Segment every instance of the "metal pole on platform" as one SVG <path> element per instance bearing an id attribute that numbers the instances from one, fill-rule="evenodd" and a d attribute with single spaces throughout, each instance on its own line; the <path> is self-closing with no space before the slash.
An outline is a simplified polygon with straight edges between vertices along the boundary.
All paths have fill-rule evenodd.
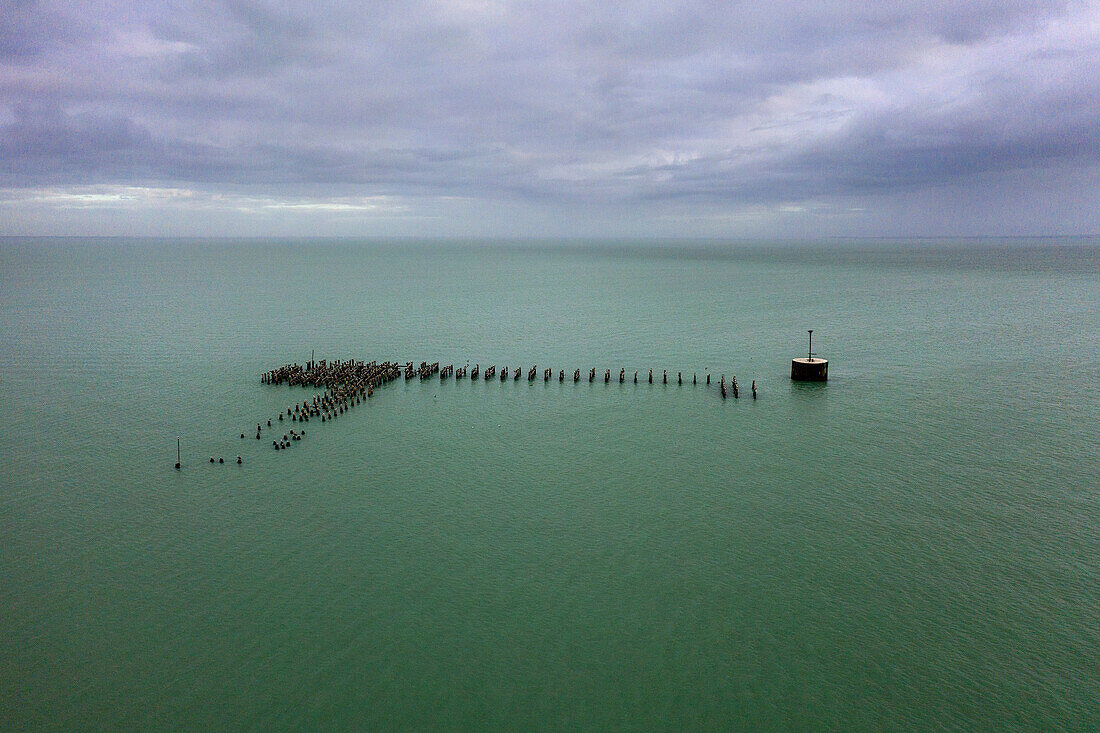
<path id="1" fill-rule="evenodd" d="M 812 337 L 813 329 L 808 329 L 809 337 L 808 361 L 812 361 Z"/>

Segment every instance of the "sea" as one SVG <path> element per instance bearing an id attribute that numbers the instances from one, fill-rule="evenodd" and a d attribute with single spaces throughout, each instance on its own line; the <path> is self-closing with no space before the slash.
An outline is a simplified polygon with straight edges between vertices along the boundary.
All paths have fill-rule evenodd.
<path id="1" fill-rule="evenodd" d="M 226 239 L 0 238 L 0 728 L 7 730 L 843 730 L 1100 730 L 1100 239 L 729 241 Z M 522 380 L 399 379 L 335 420 L 279 423 L 276 416 L 318 390 L 260 383 L 263 371 L 312 359 L 521 367 Z M 810 351 L 830 362 L 827 383 L 791 382 L 791 360 Z M 294 428 L 307 435 L 276 451 L 271 439 Z M 739 380 L 739 397 L 720 395 L 721 378 Z"/>

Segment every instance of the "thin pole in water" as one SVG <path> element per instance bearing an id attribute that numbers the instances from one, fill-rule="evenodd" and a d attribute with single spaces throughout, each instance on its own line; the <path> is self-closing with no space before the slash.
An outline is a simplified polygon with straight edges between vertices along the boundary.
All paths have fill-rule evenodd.
<path id="1" fill-rule="evenodd" d="M 813 329 L 808 329 L 809 337 L 808 361 L 812 361 L 812 337 Z"/>
<path id="2" fill-rule="evenodd" d="M 179 470 L 181 467 L 180 439 L 177 436 L 177 461 L 175 465 L 175 469 Z"/>

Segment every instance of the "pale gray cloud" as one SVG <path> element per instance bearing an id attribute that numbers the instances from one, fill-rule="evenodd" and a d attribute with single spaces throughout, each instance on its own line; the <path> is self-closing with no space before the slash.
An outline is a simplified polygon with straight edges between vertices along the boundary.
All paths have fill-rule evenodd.
<path id="1" fill-rule="evenodd" d="M 197 197 L 153 196 L 128 199 L 129 215 L 154 227 L 186 219 L 188 207 L 225 205 L 225 233 L 248 233 L 256 209 L 240 201 L 277 201 L 281 224 L 294 230 L 293 214 L 308 212 L 313 230 L 347 233 L 347 222 L 326 225 L 322 212 L 354 212 L 364 232 L 464 233 L 496 223 L 507 233 L 670 233 L 695 217 L 694 229 L 715 234 L 820 229 L 822 216 L 834 230 L 867 233 L 868 222 L 884 222 L 914 234 L 941 233 L 942 219 L 914 204 L 949 188 L 973 203 L 974 220 L 955 222 L 961 230 L 994 220 L 1007 199 L 997 191 L 1020 189 L 1022 172 L 1032 172 L 1038 197 L 1094 177 L 1100 158 L 1100 12 L 1093 3 L 1039 2 L 756 3 L 644 2 L 625 4 L 483 0 L 295 4 L 233 0 L 149 5 L 0 0 L 0 232 L 37 231 L 57 202 L 99 186 L 104 196 L 63 214 L 73 222 L 119 190 L 189 190 Z M 1031 229 L 1054 232 L 1100 231 L 1097 206 L 1034 212 Z M 347 206 L 347 202 L 377 197 L 401 201 L 400 208 Z M 1071 191 L 1051 198 L 1079 200 Z"/>

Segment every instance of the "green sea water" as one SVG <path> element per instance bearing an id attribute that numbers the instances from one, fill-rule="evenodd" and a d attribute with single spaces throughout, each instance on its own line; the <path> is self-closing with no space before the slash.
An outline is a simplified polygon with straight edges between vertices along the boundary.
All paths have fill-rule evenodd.
<path id="1" fill-rule="evenodd" d="M 1097 730 L 1100 722 L 1100 247 L 1096 240 L 834 241 L 817 243 L 48 240 L 0 239 L 0 375 L 4 412 L 0 454 L 0 727 L 6 730 L 296 729 L 431 730 Z M 259 384 L 262 371 L 311 356 L 540 368 L 539 380 L 395 382 L 334 422 L 309 422 L 305 439 L 284 452 L 254 438 L 254 426 L 314 392 Z M 789 381 L 790 358 L 803 355 L 811 327 L 815 352 L 830 360 L 830 382 L 810 386 Z M 738 377 L 742 398 L 721 400 L 716 383 L 721 375 Z M 567 370 L 566 383 L 541 381 L 543 367 Z M 180 436 L 183 470 L 173 470 Z"/>

